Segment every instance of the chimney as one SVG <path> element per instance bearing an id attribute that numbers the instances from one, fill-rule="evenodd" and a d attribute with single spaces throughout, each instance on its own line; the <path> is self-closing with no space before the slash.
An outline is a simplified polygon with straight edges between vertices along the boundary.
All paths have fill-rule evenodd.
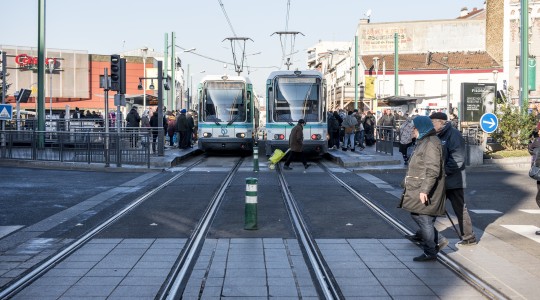
<path id="1" fill-rule="evenodd" d="M 466 17 L 464 16 L 468 15 L 468 9 L 467 7 L 463 7 L 461 10 L 460 15 L 460 17 Z"/>

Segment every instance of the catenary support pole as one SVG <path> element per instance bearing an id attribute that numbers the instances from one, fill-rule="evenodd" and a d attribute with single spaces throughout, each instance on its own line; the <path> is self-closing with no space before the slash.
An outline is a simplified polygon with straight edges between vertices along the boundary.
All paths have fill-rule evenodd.
<path id="1" fill-rule="evenodd" d="M 398 77 L 399 71 L 399 65 L 398 40 L 398 33 L 394 33 L 394 72 L 395 92 L 395 96 L 399 96 L 399 75 Z"/>

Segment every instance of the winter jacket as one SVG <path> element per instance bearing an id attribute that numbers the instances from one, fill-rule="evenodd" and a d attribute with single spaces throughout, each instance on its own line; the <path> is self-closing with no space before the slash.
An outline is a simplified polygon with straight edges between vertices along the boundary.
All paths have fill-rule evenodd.
<path id="1" fill-rule="evenodd" d="M 158 114 L 159 113 L 155 112 L 150 119 L 149 124 L 151 127 L 156 128 L 160 125 L 159 124 Z M 164 132 L 167 132 L 168 126 L 168 122 L 164 115 L 163 118 L 163 126 Z M 154 129 L 152 133 L 157 134 L 158 132 L 158 130 Z"/>
<path id="2" fill-rule="evenodd" d="M 339 121 L 332 115 L 331 114 L 328 118 L 328 131 L 331 132 L 335 132 L 339 131 Z"/>
<path id="3" fill-rule="evenodd" d="M 446 189 L 466 188 L 466 174 L 465 170 L 466 166 L 466 152 L 465 141 L 462 136 L 460 131 L 454 128 L 450 122 L 447 122 L 443 129 L 437 134 L 443 147 L 443 153 L 445 162 L 446 184 Z"/>
<path id="4" fill-rule="evenodd" d="M 433 130 L 422 138 L 417 140 L 415 150 L 410 160 L 406 176 L 403 183 L 405 188 L 399 207 L 400 207 L 412 213 L 434 216 L 443 216 L 445 213 L 445 201 L 446 197 L 445 190 L 445 176 L 444 169 L 443 152 L 440 140 L 437 137 L 434 130 Z M 424 193 L 428 195 L 429 201 L 426 205 L 420 201 L 419 194 Z"/>
<path id="5" fill-rule="evenodd" d="M 303 127 L 301 124 L 297 124 L 291 131 L 290 135 L 289 136 L 289 146 L 292 152 L 302 152 L 303 150 Z"/>
<path id="6" fill-rule="evenodd" d="M 185 113 L 182 113 L 178 115 L 176 121 L 176 131 L 180 132 L 183 131 L 189 131 L 190 129 L 187 118 Z"/>
<path id="7" fill-rule="evenodd" d="M 141 120 L 141 118 L 135 108 L 132 108 L 128 114 L 127 113 L 126 120 L 127 124 L 125 125 L 128 127 L 139 127 L 139 123 Z"/>
<path id="8" fill-rule="evenodd" d="M 413 138 L 413 133 L 414 125 L 412 119 L 408 119 L 404 122 L 403 122 L 400 128 L 400 143 L 406 145 L 411 143 Z"/>
<path id="9" fill-rule="evenodd" d="M 355 125 L 357 125 L 357 121 L 354 115 L 350 114 L 351 115 L 347 115 L 343 121 L 342 125 L 345 129 L 345 133 L 353 133 Z"/>

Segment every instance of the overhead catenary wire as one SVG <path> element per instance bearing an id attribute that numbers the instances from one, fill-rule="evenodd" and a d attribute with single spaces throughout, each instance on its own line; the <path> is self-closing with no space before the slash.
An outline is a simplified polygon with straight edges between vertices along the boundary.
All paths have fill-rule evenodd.
<path id="1" fill-rule="evenodd" d="M 246 66 L 248 65 L 247 58 L 245 54 L 245 47 L 246 39 L 244 38 L 239 38 L 236 33 L 233 26 L 231 21 L 227 13 L 224 5 L 222 1 L 218 0 L 219 4 L 233 34 L 234 38 L 226 38 L 230 40 L 235 70 L 240 75 L 244 68 L 244 61 L 246 62 Z M 236 46 L 242 50 L 241 60 L 240 64 L 237 64 L 236 55 L 236 48 L 234 44 L 234 42 L 236 42 Z M 243 48 L 239 40 L 243 40 Z"/>

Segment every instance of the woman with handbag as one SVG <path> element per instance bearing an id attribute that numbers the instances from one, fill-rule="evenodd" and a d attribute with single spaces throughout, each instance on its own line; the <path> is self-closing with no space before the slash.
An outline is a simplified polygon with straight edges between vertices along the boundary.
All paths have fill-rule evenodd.
<path id="1" fill-rule="evenodd" d="M 540 167 L 540 139 L 538 131 L 534 130 L 530 136 L 532 139 L 528 146 L 528 150 L 531 156 L 531 171 L 529 172 L 529 176 L 536 180 L 537 189 L 536 202 L 540 208 L 540 182 L 537 177 L 532 175 L 535 175 L 530 173 L 534 167 Z M 536 235 L 540 235 L 540 231 L 536 231 Z"/>

